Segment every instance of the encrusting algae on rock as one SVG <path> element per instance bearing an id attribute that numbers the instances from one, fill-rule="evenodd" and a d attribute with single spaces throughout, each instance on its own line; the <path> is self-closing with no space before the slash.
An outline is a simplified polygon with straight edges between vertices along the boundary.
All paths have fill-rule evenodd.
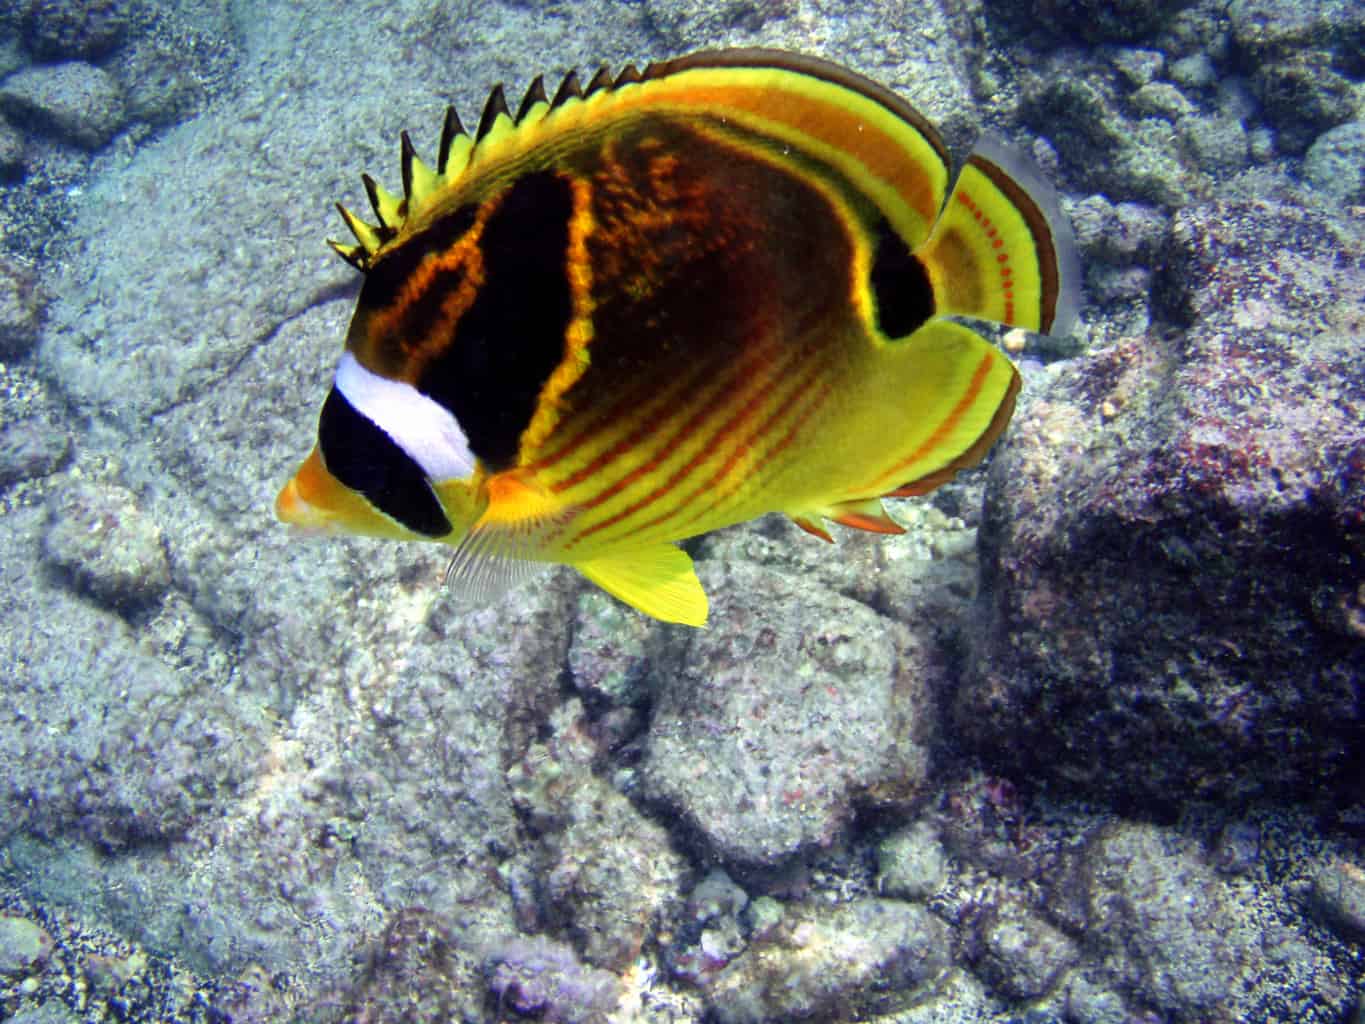
<path id="1" fill-rule="evenodd" d="M 513 117 L 500 87 L 492 92 L 473 138 L 448 110 L 435 167 L 423 163 L 403 135 L 401 197 L 364 178 L 378 225 L 341 211 L 357 242 L 333 247 L 366 275 L 333 386 L 322 408 L 317 446 L 276 500 L 280 519 L 312 529 L 441 542 L 456 549 L 449 576 L 475 592 L 491 592 L 535 562 L 566 563 L 627 604 L 664 621 L 703 625 L 709 605 L 689 559 L 673 542 L 776 511 L 827 541 L 822 518 L 871 532 L 901 533 L 879 499 L 924 494 L 980 460 L 1009 421 L 1020 379 L 1005 355 L 950 316 L 982 319 L 1041 332 L 1066 333 L 1075 317 L 1078 273 L 1071 233 L 1052 192 L 1021 159 L 987 138 L 975 147 L 949 193 L 950 157 L 935 128 L 898 96 L 847 69 L 812 57 L 759 49 L 704 52 L 581 83 L 570 73 L 551 99 L 537 78 Z"/>

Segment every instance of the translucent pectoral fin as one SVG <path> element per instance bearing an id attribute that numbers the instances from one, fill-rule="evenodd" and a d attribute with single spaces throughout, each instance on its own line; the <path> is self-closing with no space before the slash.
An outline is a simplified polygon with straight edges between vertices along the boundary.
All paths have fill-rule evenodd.
<path id="1" fill-rule="evenodd" d="M 574 563 L 574 567 L 594 584 L 643 613 L 663 621 L 699 627 L 706 624 L 708 613 L 708 601 L 689 556 L 678 548 L 668 545 L 631 550 Z"/>

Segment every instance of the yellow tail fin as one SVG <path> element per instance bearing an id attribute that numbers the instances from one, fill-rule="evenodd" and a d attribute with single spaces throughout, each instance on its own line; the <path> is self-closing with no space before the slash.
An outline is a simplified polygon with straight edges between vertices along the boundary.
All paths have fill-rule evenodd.
<path id="1" fill-rule="evenodd" d="M 1074 324 L 1079 302 L 1079 265 L 1072 231 L 1054 190 L 1026 158 L 987 136 L 979 141 L 959 176 L 932 234 L 916 252 L 931 279 L 937 315 L 962 315 L 1056 335 L 1068 334 Z"/>

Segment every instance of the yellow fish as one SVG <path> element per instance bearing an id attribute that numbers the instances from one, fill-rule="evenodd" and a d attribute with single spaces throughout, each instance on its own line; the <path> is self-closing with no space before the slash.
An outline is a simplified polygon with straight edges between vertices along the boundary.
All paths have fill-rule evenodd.
<path id="1" fill-rule="evenodd" d="M 1066 333 L 1076 316 L 1078 271 L 1072 236 L 1053 193 L 1020 157 L 989 141 L 976 146 L 949 192 L 950 158 L 936 130 L 902 98 L 847 69 L 813 57 L 754 49 L 703 52 L 611 76 L 603 69 L 584 88 L 571 72 L 551 99 L 537 78 L 514 116 L 495 88 L 472 138 L 449 109 L 434 167 L 421 161 L 403 134 L 401 197 L 364 178 L 377 225 L 339 208 L 357 243 L 331 245 L 365 275 L 333 386 L 321 409 L 317 445 L 276 499 L 280 519 L 314 529 L 438 542 L 456 547 L 451 576 L 475 587 L 499 581 L 527 562 L 566 563 L 621 600 L 662 621 L 704 625 L 708 601 L 679 540 L 776 511 L 827 541 L 822 519 L 887 534 L 900 532 L 879 499 L 925 493 L 981 459 L 1009 421 L 1020 379 L 1007 357 L 953 317 L 977 318 L 1041 332 Z"/>

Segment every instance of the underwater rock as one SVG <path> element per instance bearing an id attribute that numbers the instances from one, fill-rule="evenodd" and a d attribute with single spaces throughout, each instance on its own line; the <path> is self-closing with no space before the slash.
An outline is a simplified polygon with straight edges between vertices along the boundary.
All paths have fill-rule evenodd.
<path id="1" fill-rule="evenodd" d="M 776 920 L 766 921 L 760 909 L 757 919 L 747 912 L 750 897 L 723 869 L 715 868 L 691 891 L 678 928 L 673 929 L 673 941 L 665 955 L 671 976 L 694 986 L 705 986 L 746 948 L 748 938 L 767 934 L 781 918 L 781 905 L 766 897 L 778 910 Z"/>
<path id="2" fill-rule="evenodd" d="M 877 889 L 881 894 L 906 899 L 925 899 L 933 895 L 945 882 L 948 876 L 947 856 L 937 829 L 930 821 L 922 820 L 901 829 L 884 839 L 877 847 Z"/>
<path id="3" fill-rule="evenodd" d="M 715 1018 L 725 1024 L 745 1024 L 810 1019 L 846 1019 L 852 1013 L 869 1015 L 890 1012 L 913 1001 L 915 991 L 930 982 L 948 967 L 952 935 L 947 925 L 922 907 L 898 901 L 868 898 L 832 907 L 807 903 L 793 907 L 767 936 L 757 941 L 716 975 L 704 991 Z"/>
<path id="4" fill-rule="evenodd" d="M 575 689 L 586 697 L 598 699 L 615 706 L 633 705 L 644 701 L 648 695 L 645 684 L 651 662 L 650 638 L 656 635 L 651 621 L 598 589 L 583 590 L 577 599 L 568 663 Z"/>
<path id="5" fill-rule="evenodd" d="M 134 633 L 124 620 L 51 584 L 46 574 L 32 570 L 31 554 L 45 525 L 42 507 L 21 507 L 8 512 L 0 546 L 0 663 L 10 666 L 0 697 L 0 749 L 5 749 L 8 765 L 0 791 L 0 838 L 18 830 L 49 838 L 71 836 L 112 851 L 179 840 L 202 817 L 219 815 L 258 767 L 265 725 L 258 702 L 225 700 L 219 678 L 206 672 L 178 672 L 148 651 L 147 632 Z"/>
<path id="6" fill-rule="evenodd" d="M 127 48 L 113 70 L 122 85 L 130 119 L 142 121 L 154 127 L 161 127 L 175 123 L 204 102 L 205 90 L 192 69 L 185 66 L 184 55 L 173 52 L 154 37 Z"/>
<path id="7" fill-rule="evenodd" d="M 1311 48 L 1334 51 L 1346 63 L 1353 61 L 1359 65 L 1365 52 L 1365 9 L 1355 0 L 1235 0 L 1227 6 L 1226 15 L 1235 45 L 1253 62 L 1283 56 L 1296 50 Z M 1361 69 L 1358 65 L 1351 73 L 1358 73 Z"/>
<path id="8" fill-rule="evenodd" d="M 21 0 L 19 7 L 24 8 L 25 38 L 31 48 L 42 59 L 69 59 L 98 57 L 114 48 L 129 26 L 131 5 L 124 0 Z"/>
<path id="9" fill-rule="evenodd" d="M 712 869 L 693 889 L 687 900 L 687 913 L 693 920 L 704 922 L 720 917 L 734 917 L 740 914 L 749 903 L 749 895 L 722 869 L 718 867 Z"/>
<path id="10" fill-rule="evenodd" d="M 70 456 L 73 441 L 61 425 L 44 416 L 34 416 L 0 427 L 0 489 L 21 481 L 49 475 L 60 469 Z"/>
<path id="11" fill-rule="evenodd" d="M 981 927 L 982 959 L 977 969 L 999 990 L 1016 999 L 1034 999 L 1050 991 L 1064 971 L 1076 963 L 1080 956 L 1077 942 L 1015 899 L 1003 899 L 991 909 Z"/>
<path id="12" fill-rule="evenodd" d="M 29 63 L 30 59 L 19 40 L 16 22 L 8 18 L 6 9 L 0 8 L 0 80 Z"/>
<path id="13" fill-rule="evenodd" d="M 1309 904 L 1316 914 L 1347 942 L 1358 943 L 1365 941 L 1365 869 L 1358 863 L 1342 858 L 1332 858 L 1311 872 L 1309 888 Z"/>
<path id="14" fill-rule="evenodd" d="M 1159 117 L 1172 122 L 1195 112 L 1195 107 L 1180 91 L 1177 87 L 1167 82 L 1153 82 L 1138 88 L 1129 98 L 1129 102 L 1140 115 Z"/>
<path id="15" fill-rule="evenodd" d="M 627 798 L 591 770 L 596 750 L 579 702 L 572 700 L 553 715 L 555 734 L 545 742 L 534 744 L 508 774 L 515 801 L 542 834 L 540 859 L 541 889 L 555 917 L 567 922 L 567 928 L 587 962 L 619 972 L 638 957 L 657 922 L 676 901 L 689 873 L 687 862 L 672 847 L 666 830 L 641 815 Z"/>
<path id="16" fill-rule="evenodd" d="M 12 259 L 0 258 L 0 361 L 11 361 L 25 357 L 37 343 L 41 331 L 43 307 L 35 276 L 32 272 Z M 4 132 L 4 125 L 0 122 L 0 137 Z"/>
<path id="17" fill-rule="evenodd" d="M 26 153 L 25 141 L 21 132 L 13 126 L 7 118 L 0 114 L 0 179 L 20 177 L 25 169 Z"/>
<path id="18" fill-rule="evenodd" d="M 1077 360 L 1021 410 L 991 469 L 982 539 L 983 584 L 977 625 L 963 633 L 973 652 L 954 712 L 964 736 L 1010 775 L 1122 801 L 1330 792 L 1364 756 L 1365 730 L 1357 690 L 1365 665 L 1365 558 L 1358 541 L 1365 519 L 1365 384 L 1358 357 L 1365 326 L 1365 240 L 1348 225 L 1292 205 L 1248 201 L 1197 206 L 1177 215 L 1157 292 L 1166 318 L 1185 328 L 1129 341 Z"/>
<path id="19" fill-rule="evenodd" d="M 170 585 L 169 569 L 159 530 L 154 521 L 141 512 L 135 495 L 118 485 L 72 481 L 58 488 L 49 499 L 50 524 L 43 541 L 43 552 L 47 562 L 63 571 L 78 587 L 112 609 L 134 612 L 157 601 Z"/>
<path id="20" fill-rule="evenodd" d="M 1103 193 L 1111 199 L 1138 200 L 1168 208 L 1177 208 L 1187 203 L 1192 191 L 1188 172 L 1182 164 L 1177 143 L 1167 121 L 1157 117 L 1126 118 L 1119 113 L 1117 100 L 1099 82 L 1059 65 L 1053 72 L 1031 76 L 1025 85 L 1019 109 L 1023 122 L 1054 144 L 1069 175 L 1084 189 Z"/>
<path id="21" fill-rule="evenodd" d="M 1339 1020 L 1352 1000 L 1349 982 L 1339 976 L 1327 956 L 1282 916 L 1278 902 L 1253 900 L 1234 882 L 1220 877 L 1204 859 L 1196 842 L 1148 824 L 1125 824 L 1106 829 L 1087 851 L 1090 925 L 1085 938 L 1100 954 L 1111 984 L 1170 1020 L 1306 1020 L 1308 1006 L 1314 1007 L 1313 1020 Z"/>
<path id="22" fill-rule="evenodd" d="M 697 40 L 721 39 L 733 31 L 757 31 L 767 22 L 784 18 L 796 12 L 797 4 L 791 0 L 683 0 L 646 0 L 643 4 L 650 27 L 663 38 L 671 49 L 683 51 L 694 47 Z"/>
<path id="23" fill-rule="evenodd" d="M 160 5 L 145 9 L 136 30 L 105 65 L 123 88 L 129 118 L 159 128 L 177 123 L 203 110 L 211 96 L 223 89 L 241 56 L 236 47 L 228 5 Z"/>
<path id="24" fill-rule="evenodd" d="M 680 669 L 666 676 L 654 710 L 643 769 L 646 791 L 682 812 L 723 860 L 770 865 L 799 852 L 830 845 L 851 816 L 855 798 L 868 802 L 909 800 L 924 783 L 928 755 L 921 738 L 934 716 L 929 682 L 936 673 L 931 657 L 900 625 L 855 602 L 798 579 L 746 564 L 705 560 L 697 566 L 715 603 L 709 629 L 689 635 Z M 798 619 L 783 610 L 796 607 L 803 611 Z"/>
<path id="25" fill-rule="evenodd" d="M 1226 115 L 1193 115 L 1180 119 L 1178 127 L 1183 142 L 1189 154 L 1200 168 L 1211 175 L 1225 174 L 1245 168 L 1249 158 L 1248 136 L 1240 120 Z"/>
<path id="26" fill-rule="evenodd" d="M 102 69 L 80 62 L 30 67 L 16 73 L 0 83 L 0 109 L 11 116 L 31 121 L 58 138 L 87 150 L 97 150 L 106 144 L 124 125 L 126 113 L 121 91 L 113 78 Z"/>
<path id="27" fill-rule="evenodd" d="M 1357 120 L 1340 125 L 1325 132 L 1312 143 L 1305 157 L 1303 171 L 1305 179 L 1316 189 L 1333 201 L 1341 204 L 1365 203 L 1365 121 Z"/>
<path id="28" fill-rule="evenodd" d="M 945 514 L 938 505 L 960 502 L 959 515 L 974 515 L 983 475 L 971 470 L 934 494 L 933 502 L 918 499 L 894 500 L 886 507 L 906 532 L 898 536 L 876 534 L 832 525 L 834 547 L 805 533 L 784 515 L 771 515 L 745 527 L 718 531 L 701 539 L 698 557 L 703 560 L 740 561 L 845 596 L 928 635 L 955 616 L 974 593 L 976 576 L 975 529 L 956 515 Z"/>
<path id="29" fill-rule="evenodd" d="M 23 917 L 0 915 L 0 978 L 10 979 L 21 978 L 38 970 L 51 954 L 54 946 L 52 938 L 41 926 Z"/>
<path id="30" fill-rule="evenodd" d="M 1321 133 L 1356 116 L 1355 84 L 1335 70 L 1330 55 L 1320 51 L 1306 50 L 1259 66 L 1251 77 L 1252 88 L 1261 105 L 1266 121 L 1276 129 L 1277 148 L 1282 152 L 1294 155 L 1302 154 Z"/>
<path id="31" fill-rule="evenodd" d="M 583 966 L 570 947 L 541 936 L 527 936 L 509 940 L 495 947 L 485 960 L 490 987 L 502 1005 L 507 1005 L 519 1013 L 559 1024 L 605 1024 L 621 998 L 621 986 L 618 978 L 609 972 Z"/>
<path id="32" fill-rule="evenodd" d="M 482 1020 L 482 982 L 479 961 L 459 947 L 448 921 L 422 908 L 406 908 L 394 914 L 381 936 L 367 951 L 362 969 L 347 1000 L 345 1019 L 376 1024 L 435 1024 L 456 1020 Z"/>

